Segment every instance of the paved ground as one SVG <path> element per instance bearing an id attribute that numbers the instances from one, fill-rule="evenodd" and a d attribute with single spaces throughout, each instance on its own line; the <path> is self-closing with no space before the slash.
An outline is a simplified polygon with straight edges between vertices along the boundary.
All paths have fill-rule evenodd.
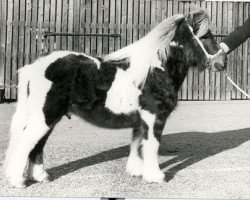
<path id="1" fill-rule="evenodd" d="M 129 177 L 125 172 L 125 164 L 129 149 L 130 134 L 131 130 L 127 129 L 119 130 L 112 130 L 97 128 L 75 117 L 71 120 L 64 118 L 58 125 L 51 136 L 45 148 L 45 165 L 54 180 L 50 183 L 35 183 L 24 189 L 17 189 L 10 187 L 0 174 L 0 196 L 30 196 L 53 197 L 115 197 L 140 198 L 250 198 L 250 101 L 232 101 L 230 102 L 181 102 L 176 110 L 171 116 L 165 128 L 160 151 L 160 166 L 166 175 L 166 182 L 162 184 L 149 184 L 138 178 Z M 2 162 L 7 143 L 7 137 L 11 116 L 14 111 L 14 104 L 0 104 L 0 162 Z"/>

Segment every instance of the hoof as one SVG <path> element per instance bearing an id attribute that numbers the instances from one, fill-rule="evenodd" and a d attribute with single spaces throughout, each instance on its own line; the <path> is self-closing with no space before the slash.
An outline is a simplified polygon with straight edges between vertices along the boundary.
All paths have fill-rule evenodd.
<path id="1" fill-rule="evenodd" d="M 132 161 L 132 159 L 128 159 L 128 161 L 126 167 L 126 171 L 129 175 L 134 176 L 142 176 L 142 170 L 143 162 L 140 158 L 136 158 L 135 160 L 135 157 Z"/>
<path id="2" fill-rule="evenodd" d="M 34 177 L 29 175 L 28 178 L 28 180 L 39 182 L 41 182 L 46 183 L 51 182 L 49 174 L 45 171 L 43 173 L 38 176 L 37 175 Z"/>
<path id="3" fill-rule="evenodd" d="M 10 177 L 9 182 L 13 187 L 18 188 L 25 188 L 26 186 L 24 179 L 18 179 L 20 180 L 17 179 L 11 178 Z"/>
<path id="4" fill-rule="evenodd" d="M 50 176 L 49 175 L 45 170 L 40 176 L 35 178 L 36 181 L 40 182 L 44 182 L 45 183 L 50 182 Z"/>
<path id="5" fill-rule="evenodd" d="M 38 180 L 36 181 L 46 183 L 52 182 L 51 181 L 49 174 L 48 175 L 45 171 L 44 173 L 45 175 L 41 178 Z"/>
<path id="6" fill-rule="evenodd" d="M 2 174 L 4 175 L 6 179 L 9 179 L 10 178 L 13 171 L 14 170 L 10 168 L 8 162 L 5 160 L 2 165 Z"/>
<path id="7" fill-rule="evenodd" d="M 144 171 L 143 174 L 143 178 L 146 182 L 151 183 L 162 183 L 164 182 L 165 174 L 159 170 L 155 171 Z"/>

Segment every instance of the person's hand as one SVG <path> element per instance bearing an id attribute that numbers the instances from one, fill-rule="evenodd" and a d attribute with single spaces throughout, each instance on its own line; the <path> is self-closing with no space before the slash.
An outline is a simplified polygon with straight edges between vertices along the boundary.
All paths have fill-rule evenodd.
<path id="1" fill-rule="evenodd" d="M 228 53 L 230 49 L 229 48 L 225 43 L 222 42 L 219 44 L 222 50 L 226 53 Z"/>

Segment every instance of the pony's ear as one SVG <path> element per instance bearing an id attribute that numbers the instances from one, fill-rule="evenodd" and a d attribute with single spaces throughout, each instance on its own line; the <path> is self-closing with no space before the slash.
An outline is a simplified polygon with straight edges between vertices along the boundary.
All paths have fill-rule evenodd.
<path id="1" fill-rule="evenodd" d="M 195 16 L 191 13 L 187 13 L 189 14 L 185 14 L 185 18 L 189 25 L 193 27 L 194 26 L 193 21 L 193 17 Z"/>
<path id="2" fill-rule="evenodd" d="M 193 14 L 189 13 L 188 13 L 184 15 L 187 20 L 191 20 L 193 18 Z"/>
<path id="3" fill-rule="evenodd" d="M 175 20 L 176 27 L 179 27 L 185 20 L 185 18 L 179 18 Z"/>

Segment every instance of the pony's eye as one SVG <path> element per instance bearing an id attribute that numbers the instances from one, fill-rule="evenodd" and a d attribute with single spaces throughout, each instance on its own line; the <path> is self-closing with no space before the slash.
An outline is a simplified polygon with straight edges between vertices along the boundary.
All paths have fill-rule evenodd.
<path id="1" fill-rule="evenodd" d="M 201 37 L 199 38 L 202 39 L 208 39 L 209 37 L 207 34 Z"/>

